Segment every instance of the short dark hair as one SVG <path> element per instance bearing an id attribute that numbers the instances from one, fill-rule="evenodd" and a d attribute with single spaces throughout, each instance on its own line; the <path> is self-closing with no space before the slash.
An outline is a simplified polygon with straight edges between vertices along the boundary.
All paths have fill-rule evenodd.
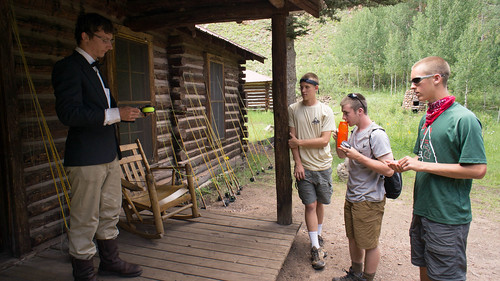
<path id="1" fill-rule="evenodd" d="M 113 33 L 113 26 L 112 22 L 108 19 L 98 14 L 94 13 L 88 13 L 86 14 L 81 14 L 78 18 L 75 27 L 75 38 L 78 46 L 80 45 L 81 39 L 81 34 L 84 32 L 88 34 L 91 39 L 94 33 L 102 29 L 106 33 Z"/>
<path id="2" fill-rule="evenodd" d="M 368 114 L 367 103 L 366 99 L 362 94 L 358 93 L 351 93 L 345 97 L 341 100 L 340 105 L 342 107 L 345 105 L 349 104 L 354 111 L 356 111 L 360 108 L 362 108 L 363 109 L 365 114 Z"/>

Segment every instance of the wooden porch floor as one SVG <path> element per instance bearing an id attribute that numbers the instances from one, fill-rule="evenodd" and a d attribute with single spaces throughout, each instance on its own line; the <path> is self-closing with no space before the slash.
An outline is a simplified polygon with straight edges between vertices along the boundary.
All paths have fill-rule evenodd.
<path id="1" fill-rule="evenodd" d="M 188 221 L 170 220 L 165 224 L 166 234 L 162 239 L 149 240 L 121 230 L 118 240 L 120 247 L 120 258 L 139 264 L 143 267 L 143 273 L 141 277 L 128 279 L 129 280 L 275 280 L 287 256 L 300 224 L 294 224 L 286 226 L 278 225 L 274 220 L 257 218 L 244 217 L 236 215 L 204 210 L 200 210 L 202 217 Z M 0 280 L 48 280 L 52 281 L 63 280 L 72 280 L 70 263 L 67 251 L 58 250 L 53 247 L 45 250 L 30 258 L 0 272 Z M 98 280 L 124 280 L 119 278 L 98 276 Z M 96 256 L 93 265 L 98 266 L 99 260 Z"/>

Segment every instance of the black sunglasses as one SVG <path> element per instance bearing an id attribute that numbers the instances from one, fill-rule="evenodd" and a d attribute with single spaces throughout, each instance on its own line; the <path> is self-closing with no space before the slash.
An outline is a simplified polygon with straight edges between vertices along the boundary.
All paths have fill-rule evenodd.
<path id="1" fill-rule="evenodd" d="M 364 104 L 361 100 L 356 93 L 351 93 L 347 95 L 349 98 L 358 100 L 360 103 L 365 113 L 366 113 L 366 108 Z"/>
<path id="2" fill-rule="evenodd" d="M 429 75 L 428 75 L 420 77 L 416 77 L 410 80 L 410 84 L 412 83 L 416 85 L 418 85 L 422 80 L 432 77 L 436 75 L 441 75 L 439 76 L 444 77 L 444 75 L 440 74 L 431 74 Z"/>

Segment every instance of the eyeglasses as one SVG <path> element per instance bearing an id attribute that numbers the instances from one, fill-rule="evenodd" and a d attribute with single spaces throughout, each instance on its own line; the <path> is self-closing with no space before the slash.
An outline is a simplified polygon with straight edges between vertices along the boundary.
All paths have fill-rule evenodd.
<path id="1" fill-rule="evenodd" d="M 107 39 L 101 36 L 94 33 L 93 36 L 94 36 L 100 39 L 103 43 L 108 44 L 113 44 L 114 40 L 115 39 Z"/>
<path id="2" fill-rule="evenodd" d="M 432 77 L 437 74 L 432 74 L 428 75 L 420 77 L 416 77 L 410 80 L 410 84 L 412 83 L 416 85 L 418 85 L 422 80 Z M 443 76 L 442 74 L 441 76 Z"/>
<path id="3" fill-rule="evenodd" d="M 365 111 L 367 111 L 365 106 L 363 102 L 361 100 L 356 93 L 351 93 L 347 95 L 349 98 L 358 100 L 360 103 L 365 113 L 367 112 Z"/>

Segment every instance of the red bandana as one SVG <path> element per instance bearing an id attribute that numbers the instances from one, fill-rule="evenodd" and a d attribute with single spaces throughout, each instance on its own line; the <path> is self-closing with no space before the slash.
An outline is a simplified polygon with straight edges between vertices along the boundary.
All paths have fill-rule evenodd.
<path id="1" fill-rule="evenodd" d="M 424 126 L 427 127 L 433 123 L 440 115 L 442 113 L 447 109 L 453 104 L 455 100 L 455 96 L 448 96 L 444 98 L 428 104 L 428 108 L 426 116 L 426 121 Z"/>

